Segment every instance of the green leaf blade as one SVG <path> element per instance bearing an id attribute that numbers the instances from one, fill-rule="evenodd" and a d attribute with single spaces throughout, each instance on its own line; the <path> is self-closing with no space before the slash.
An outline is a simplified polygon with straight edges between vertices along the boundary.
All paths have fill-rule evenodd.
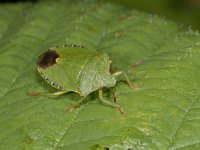
<path id="1" fill-rule="evenodd" d="M 1 45 L 0 56 L 0 117 L 1 132 L 0 139 L 0 149 L 74 149 L 78 150 L 111 148 L 115 150 L 120 149 L 184 149 L 191 150 L 200 148 L 199 144 L 200 140 L 199 119 L 200 106 L 199 99 L 199 68 L 200 38 L 198 33 L 166 20 L 154 15 L 150 15 L 116 5 L 112 4 L 86 1 L 82 2 L 73 2 L 67 1 L 49 2 L 49 5 L 45 1 L 32 4 L 20 4 L 16 6 L 11 5 L 12 11 L 6 7 L 0 5 L 6 13 L 0 13 L 3 21 L 0 22 Z M 53 92 L 54 90 L 46 84 L 37 73 L 36 68 L 36 61 L 38 56 L 50 47 L 62 44 L 81 44 L 89 48 L 108 53 L 113 62 L 113 66 L 120 70 L 128 70 L 129 76 L 133 83 L 137 84 L 144 83 L 144 86 L 138 90 L 133 91 L 124 83 L 120 82 L 115 86 L 114 90 L 117 96 L 117 103 L 121 105 L 125 112 L 125 116 L 120 116 L 119 112 L 112 108 L 100 103 L 97 94 L 90 95 L 82 106 L 69 113 L 64 113 L 64 109 L 73 104 L 80 99 L 79 95 L 72 93 L 65 94 L 57 98 L 39 97 L 33 97 L 27 96 L 27 92 L 33 91 L 46 92 Z M 131 64 L 144 60 L 143 63 L 137 66 L 135 70 L 130 69 Z M 112 97 L 107 90 L 103 96 L 112 102 Z M 6 19 L 7 14 L 10 18 Z"/>

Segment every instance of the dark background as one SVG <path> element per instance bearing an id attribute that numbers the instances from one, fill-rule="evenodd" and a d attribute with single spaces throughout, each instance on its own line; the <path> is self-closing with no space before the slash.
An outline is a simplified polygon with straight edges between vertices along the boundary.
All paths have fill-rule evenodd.
<path id="1" fill-rule="evenodd" d="M 125 6 L 149 13 L 153 14 L 157 14 L 161 16 L 171 20 L 175 21 L 179 23 L 183 23 L 191 28 L 195 30 L 199 30 L 200 32 L 200 0 L 98 0 L 101 1 L 109 1 L 114 3 L 118 3 Z M 40 0 L 0 0 L 0 5 L 3 3 L 10 3 L 27 2 L 31 2 L 36 3 Z M 47 1 L 49 0 L 45 0 Z"/>

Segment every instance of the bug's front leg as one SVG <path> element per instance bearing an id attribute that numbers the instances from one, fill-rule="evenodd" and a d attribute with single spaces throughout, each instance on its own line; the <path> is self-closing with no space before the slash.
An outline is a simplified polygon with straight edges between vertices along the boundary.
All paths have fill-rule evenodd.
<path id="1" fill-rule="evenodd" d="M 63 111 L 66 112 L 66 113 L 71 111 L 76 108 L 80 106 L 83 101 L 87 96 L 82 97 L 77 103 L 76 103 Z"/>
<path id="2" fill-rule="evenodd" d="M 138 89 L 144 85 L 143 83 L 142 83 L 138 85 L 133 85 L 125 72 L 121 71 L 117 71 L 119 72 L 115 72 L 114 74 L 111 74 L 116 77 L 120 76 L 118 75 L 123 75 L 126 81 L 130 88 L 134 89 Z"/>

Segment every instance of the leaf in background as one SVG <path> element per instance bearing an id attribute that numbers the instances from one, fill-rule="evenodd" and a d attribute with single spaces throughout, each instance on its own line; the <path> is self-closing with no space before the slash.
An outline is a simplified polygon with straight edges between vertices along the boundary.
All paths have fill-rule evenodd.
<path id="1" fill-rule="evenodd" d="M 0 87 L 0 133 L 0 149 L 10 150 L 11 149 L 68 149 L 81 150 L 110 148 L 111 150 L 144 149 L 190 149 L 192 150 L 200 148 L 200 123 L 199 119 L 200 109 L 199 93 L 200 79 L 199 62 L 200 42 L 199 33 L 183 27 L 172 22 L 160 18 L 155 15 L 146 14 L 117 5 L 92 1 L 77 1 L 73 2 L 69 1 L 43 1 L 36 3 L 5 4 L 0 6 Z M 120 116 L 119 112 L 112 108 L 99 103 L 98 97 L 95 93 L 87 98 L 87 102 L 75 110 L 67 114 L 62 111 L 77 101 L 81 97 L 74 93 L 68 93 L 57 98 L 39 97 L 31 97 L 27 96 L 27 91 L 51 92 L 56 91 L 44 82 L 38 74 L 36 70 L 36 61 L 38 56 L 50 47 L 64 44 L 81 44 L 86 47 L 108 53 L 113 61 L 113 66 L 120 70 L 125 70 L 129 69 L 129 76 L 134 84 L 145 83 L 141 89 L 134 91 L 130 90 L 128 86 L 122 82 L 119 82 L 114 89 L 118 97 L 117 101 L 123 108 L 125 113 L 124 117 Z M 142 60 L 145 62 L 132 71 L 130 65 Z M 112 100 L 109 91 L 105 93 L 105 97 Z"/>

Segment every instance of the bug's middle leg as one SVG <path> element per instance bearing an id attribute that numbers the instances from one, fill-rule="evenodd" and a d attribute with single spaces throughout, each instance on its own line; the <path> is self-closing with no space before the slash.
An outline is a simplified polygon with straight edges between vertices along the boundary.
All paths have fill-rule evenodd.
<path id="1" fill-rule="evenodd" d="M 119 72 L 116 72 L 112 75 L 118 77 L 119 75 L 123 75 L 126 81 L 130 88 L 134 89 L 138 89 L 143 86 L 143 83 L 142 83 L 138 85 L 133 85 L 125 72 L 121 71 L 117 71 Z"/>
<path id="2" fill-rule="evenodd" d="M 117 97 L 113 89 L 111 88 L 109 88 L 112 93 L 115 104 L 116 103 Z"/>
<path id="3" fill-rule="evenodd" d="M 124 113 L 120 105 L 119 105 L 115 103 L 110 102 L 104 99 L 103 96 L 103 91 L 101 88 L 99 91 L 99 97 L 100 101 L 104 103 L 117 109 L 119 109 L 117 110 L 121 113 L 120 114 L 124 115 Z"/>

